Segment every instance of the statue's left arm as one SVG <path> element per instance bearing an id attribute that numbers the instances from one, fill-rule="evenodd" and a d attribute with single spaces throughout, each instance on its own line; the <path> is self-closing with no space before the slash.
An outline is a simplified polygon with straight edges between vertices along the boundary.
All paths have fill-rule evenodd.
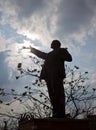
<path id="1" fill-rule="evenodd" d="M 70 53 L 69 53 L 67 49 L 63 48 L 61 48 L 60 53 L 61 60 L 62 59 L 65 61 L 71 62 L 72 61 L 72 57 Z"/>

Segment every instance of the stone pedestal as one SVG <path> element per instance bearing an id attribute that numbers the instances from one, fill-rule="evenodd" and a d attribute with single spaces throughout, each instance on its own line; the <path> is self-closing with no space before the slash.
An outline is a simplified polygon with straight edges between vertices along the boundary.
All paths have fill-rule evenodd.
<path id="1" fill-rule="evenodd" d="M 50 129 L 55 130 L 96 130 L 96 119 L 54 119 L 48 118 L 50 119 L 32 119 L 28 121 L 29 120 L 25 121 L 21 121 L 19 124 L 19 130 L 52 130 Z"/>

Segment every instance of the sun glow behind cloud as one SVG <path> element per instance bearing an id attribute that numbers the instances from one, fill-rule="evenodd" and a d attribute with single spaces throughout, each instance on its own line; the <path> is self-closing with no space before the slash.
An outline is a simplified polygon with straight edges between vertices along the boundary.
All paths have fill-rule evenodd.
<path id="1" fill-rule="evenodd" d="M 38 34 L 34 33 L 32 33 L 32 34 L 27 31 L 26 30 L 23 34 L 26 36 L 28 36 L 26 37 L 34 41 L 35 40 L 40 40 L 40 36 Z"/>

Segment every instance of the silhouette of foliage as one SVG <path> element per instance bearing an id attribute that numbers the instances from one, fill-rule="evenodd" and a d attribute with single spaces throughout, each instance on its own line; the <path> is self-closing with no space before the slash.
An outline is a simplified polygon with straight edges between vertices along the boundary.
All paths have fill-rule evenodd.
<path id="1" fill-rule="evenodd" d="M 30 118 L 39 118 L 50 117 L 51 115 L 52 106 L 50 104 L 50 100 L 48 96 L 48 93 L 45 81 L 40 81 L 39 78 L 40 73 L 42 65 L 43 65 L 43 61 L 41 61 L 34 57 L 30 57 L 32 58 L 32 63 L 34 63 L 34 67 L 24 68 L 23 67 L 22 63 L 18 63 L 17 68 L 17 69 L 19 72 L 19 73 L 16 77 L 17 80 L 27 75 L 32 77 L 31 85 L 29 85 L 30 83 L 28 85 L 24 86 L 23 92 L 21 93 L 15 93 L 17 92 L 13 89 L 11 89 L 11 93 L 7 93 L 5 90 L 0 88 L 0 95 L 3 96 L 13 95 L 13 100 L 5 104 L 2 100 L 0 100 L 0 104 L 4 104 L 10 106 L 13 102 L 18 101 L 19 101 L 20 104 L 22 104 L 25 110 L 25 112 L 20 114 L 21 113 L 16 114 L 15 112 L 14 114 L 14 110 L 11 110 L 11 114 L 10 115 L 8 114 L 2 115 L 5 116 L 6 116 L 11 119 L 12 117 L 12 120 L 15 116 L 16 120 L 23 120 L 25 117 L 29 119 Z M 66 114 L 68 117 L 69 118 L 78 118 L 81 116 L 84 118 L 91 114 L 95 114 L 96 108 L 95 102 L 96 96 L 96 89 L 91 87 L 89 83 L 87 83 L 88 77 L 88 71 L 81 73 L 79 67 L 75 66 L 72 68 L 71 68 L 66 65 L 66 77 L 64 80 L 64 84 L 66 100 Z M 0 113 L 1 116 L 2 114 L 3 113 Z M 23 116 L 20 115 L 24 114 L 23 115 Z"/>
<path id="2" fill-rule="evenodd" d="M 66 65 L 66 79 L 64 79 L 64 84 L 66 99 L 66 114 L 69 113 L 71 118 L 75 118 L 82 114 L 86 116 L 89 114 L 92 114 L 96 108 L 94 106 L 94 101 L 93 101 L 96 97 L 95 88 L 93 88 L 91 89 L 89 84 L 87 84 L 88 77 L 88 73 L 87 71 L 82 73 L 80 72 L 79 67 L 75 66 L 72 68 L 71 68 Z M 52 107 L 50 105 L 50 100 L 48 96 L 46 87 L 46 83 L 43 81 L 40 82 L 39 79 L 40 70 L 42 66 L 42 62 L 38 60 L 38 59 L 34 57 L 33 59 L 36 66 L 37 66 L 36 69 L 28 69 L 28 67 L 25 71 L 22 67 L 23 72 L 23 76 L 22 73 L 19 77 L 20 79 L 20 77 L 28 75 L 35 76 L 35 82 L 34 82 L 31 84 L 35 86 L 35 92 L 39 94 L 39 98 L 38 99 L 34 98 L 32 99 L 40 103 L 39 108 L 42 103 L 43 107 L 43 110 L 48 109 L 50 109 L 49 117 L 51 115 L 51 111 Z M 30 94 L 28 91 L 28 85 L 27 88 L 27 95 L 28 93 L 31 97 L 32 95 L 32 88 L 30 88 Z M 42 92 L 42 87 L 45 88 L 46 91 L 44 93 L 44 89 Z M 42 118 L 42 114 L 39 113 L 39 114 Z M 40 100 L 43 98 L 43 99 L 41 102 Z M 49 104 L 48 106 L 46 105 Z M 33 93 L 35 93 L 34 91 Z M 47 97 L 46 95 L 47 94 Z"/>

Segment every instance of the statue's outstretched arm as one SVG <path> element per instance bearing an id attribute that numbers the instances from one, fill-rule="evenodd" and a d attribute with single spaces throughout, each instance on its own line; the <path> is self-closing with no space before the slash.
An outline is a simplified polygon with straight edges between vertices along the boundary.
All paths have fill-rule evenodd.
<path id="1" fill-rule="evenodd" d="M 32 47 L 30 47 L 30 51 L 38 57 L 44 59 L 46 59 L 47 53 L 41 51 Z"/>

